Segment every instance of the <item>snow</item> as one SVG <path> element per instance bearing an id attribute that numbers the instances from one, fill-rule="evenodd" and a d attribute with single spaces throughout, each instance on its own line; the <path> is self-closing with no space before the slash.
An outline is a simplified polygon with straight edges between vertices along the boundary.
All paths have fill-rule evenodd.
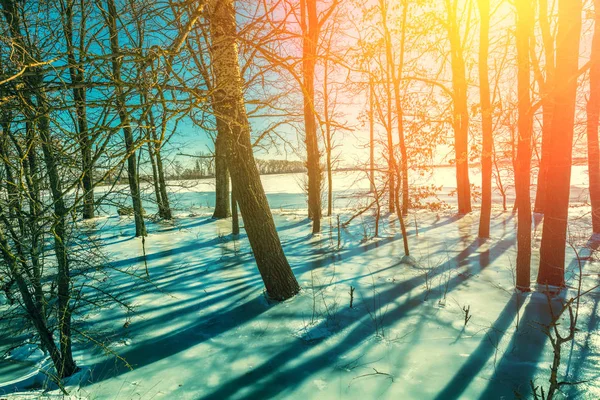
<path id="1" fill-rule="evenodd" d="M 110 273 L 114 292 L 135 307 L 132 314 L 120 309 L 94 310 L 85 323 L 90 332 L 103 337 L 111 354 L 84 343 L 75 343 L 76 361 L 83 370 L 65 383 L 72 398 L 107 399 L 214 399 L 237 398 L 385 399 L 465 399 L 532 398 L 530 380 L 546 388 L 553 351 L 539 324 L 549 322 L 548 301 L 542 292 L 514 294 L 515 219 L 512 213 L 494 209 L 491 240 L 477 240 L 478 212 L 460 218 L 451 212 L 413 212 L 407 220 L 412 259 L 404 258 L 399 222 L 392 216 L 384 217 L 380 238 L 368 239 L 373 230 L 373 216 L 366 214 L 342 230 L 341 245 L 338 249 L 337 215 L 345 222 L 362 200 L 349 195 L 355 190 L 368 188 L 368 180 L 356 180 L 357 173 L 339 174 L 335 217 L 323 219 L 323 233 L 313 237 L 304 211 L 305 201 L 297 176 L 263 176 L 284 250 L 303 289 L 299 295 L 278 305 L 268 302 L 245 235 L 236 240 L 230 234 L 230 220 L 210 221 L 210 186 L 206 181 L 175 190 L 174 199 L 178 211 L 175 224 L 149 222 L 145 250 L 150 280 L 146 280 L 141 239 L 132 238 L 133 220 L 110 211 L 89 225 L 112 261 L 112 266 L 130 274 Z M 569 398 L 600 399 L 600 382 L 597 378 L 600 359 L 599 310 L 600 293 L 596 290 L 582 298 L 577 339 L 563 348 L 562 373 L 567 373 L 565 380 L 588 382 L 564 388 Z M 31 371 L 42 357 L 28 345 L 10 354 L 28 365 L 8 371 L 6 359 L 0 361 L 0 395 L 11 398 L 36 398 L 44 381 Z M 600 269 L 588 244 L 588 207 L 572 207 L 570 231 L 584 263 L 584 289 L 598 284 Z M 561 295 L 570 299 L 579 269 L 571 249 L 567 275 L 571 289 Z M 533 254 L 537 255 L 542 225 L 536 225 Z M 463 307 L 469 307 L 471 318 L 465 327 Z M 59 395 L 59 391 L 51 385 L 45 395 Z M 353 308 L 349 308 L 351 287 L 355 287 Z M 532 279 L 537 275 L 535 258 L 532 264 Z M 551 303 L 558 308 L 559 297 Z"/>

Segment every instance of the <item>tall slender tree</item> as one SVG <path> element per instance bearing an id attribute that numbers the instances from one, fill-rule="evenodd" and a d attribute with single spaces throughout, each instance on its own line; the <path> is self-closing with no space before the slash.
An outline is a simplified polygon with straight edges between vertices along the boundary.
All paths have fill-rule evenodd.
<path id="1" fill-rule="evenodd" d="M 84 35 L 80 34 L 79 53 L 79 61 L 76 57 L 74 38 L 73 16 L 74 0 L 61 0 L 60 4 L 63 15 L 63 26 L 70 79 L 73 86 L 72 92 L 75 104 L 76 120 L 81 156 L 81 163 L 83 195 L 83 219 L 90 219 L 94 217 L 93 163 L 92 154 L 92 150 L 93 140 L 91 140 L 88 129 L 86 97 L 86 89 L 82 86 L 85 79 L 84 71 L 84 67 L 81 61 L 82 54 L 85 47 L 83 40 Z M 86 26 L 86 12 L 82 3 L 80 3 L 81 13 L 80 31 L 85 32 Z"/>
<path id="2" fill-rule="evenodd" d="M 467 93 L 468 89 L 463 42 L 459 28 L 458 11 L 458 0 L 445 0 L 446 12 L 446 24 L 450 45 L 450 54 L 452 74 L 453 100 L 453 118 L 455 161 L 457 185 L 458 213 L 463 214 L 471 212 L 471 192 L 469 176 L 469 121 L 468 98 Z"/>
<path id="3" fill-rule="evenodd" d="M 518 95 L 518 132 L 517 157 L 517 168 L 515 173 L 516 195 L 516 206 L 518 211 L 517 230 L 517 277 L 516 285 L 520 290 L 528 291 L 530 287 L 531 239 L 531 205 L 530 192 L 531 142 L 533 123 L 530 95 L 530 77 L 531 73 L 530 58 L 530 41 L 532 36 L 533 22 L 533 8 L 531 0 L 523 0 L 515 3 L 516 11 L 516 32 Z"/>
<path id="4" fill-rule="evenodd" d="M 307 156 L 308 186 L 308 213 L 313 222 L 313 233 L 320 233 L 321 205 L 321 175 L 320 156 L 317 133 L 317 126 L 315 116 L 315 69 L 317 58 L 320 25 L 317 10 L 317 0 L 300 0 L 300 6 L 303 49 L 302 58 L 304 107 L 305 137 Z"/>
<path id="5" fill-rule="evenodd" d="M 480 103 L 482 120 L 482 151 L 481 155 L 482 181 L 482 199 L 479 226 L 479 237 L 484 238 L 488 238 L 490 234 L 490 227 L 492 196 L 492 164 L 493 142 L 493 125 L 488 62 L 489 54 L 490 9 L 490 0 L 478 0 L 480 19 L 479 64 Z"/>
<path id="6" fill-rule="evenodd" d="M 546 185 L 547 193 L 552 193 L 552 200 L 545 203 L 544 210 L 544 219 L 540 255 L 540 265 L 537 280 L 538 284 L 546 284 L 560 287 L 564 286 L 564 270 L 571 173 L 576 94 L 578 82 L 578 65 L 582 19 L 582 0 L 558 0 L 558 25 L 556 55 L 556 76 L 562 78 L 555 84 L 551 98 L 554 103 L 553 109 L 548 170 L 548 177 Z"/>
<path id="7" fill-rule="evenodd" d="M 555 59 L 555 39 L 552 31 L 549 14 L 549 5 L 548 0 L 539 0 L 538 10 L 540 30 L 542 39 L 542 45 L 544 53 L 544 69 L 545 75 L 542 80 L 541 70 L 537 75 L 541 90 L 542 124 L 541 156 L 537 181 L 534 212 L 539 213 L 544 213 L 547 179 L 549 166 L 551 143 L 551 127 L 554 105 L 552 98 L 555 79 L 556 60 Z M 552 0 L 550 4 L 554 5 L 555 0 Z"/>
<path id="8" fill-rule="evenodd" d="M 600 113 L 600 0 L 594 0 L 594 31 L 591 55 L 589 96 L 587 107 L 587 135 L 588 157 L 589 185 L 589 189 L 592 212 L 592 227 L 594 233 L 600 233 L 600 152 L 598 132 Z"/>
<path id="9" fill-rule="evenodd" d="M 125 146 L 127 154 L 127 169 L 128 181 L 132 199 L 135 223 L 135 237 L 146 236 L 146 229 L 144 220 L 137 165 L 137 155 L 136 146 L 130 121 L 129 111 L 127 109 L 126 98 L 121 79 L 122 59 L 119 55 L 120 51 L 119 38 L 119 31 L 117 25 L 118 15 L 116 6 L 114 0 L 106 0 L 106 10 L 105 17 L 109 32 L 110 38 L 112 77 L 114 85 L 115 95 L 115 103 L 120 121 L 120 126 L 124 134 Z"/>

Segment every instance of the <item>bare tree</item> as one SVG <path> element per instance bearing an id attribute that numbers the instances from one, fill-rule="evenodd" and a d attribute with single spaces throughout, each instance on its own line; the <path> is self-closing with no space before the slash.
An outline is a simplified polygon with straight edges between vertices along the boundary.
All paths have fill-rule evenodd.
<path id="1" fill-rule="evenodd" d="M 215 114 L 227 127 L 224 137 L 226 143 L 228 163 L 237 201 L 243 218 L 246 231 L 260 272 L 268 294 L 277 301 L 293 297 L 300 289 L 283 251 L 255 162 L 250 139 L 250 131 L 242 91 L 243 86 L 236 43 L 237 38 L 235 12 L 233 0 L 212 0 L 207 3 L 206 15 L 210 25 L 212 60 L 215 82 Z"/>

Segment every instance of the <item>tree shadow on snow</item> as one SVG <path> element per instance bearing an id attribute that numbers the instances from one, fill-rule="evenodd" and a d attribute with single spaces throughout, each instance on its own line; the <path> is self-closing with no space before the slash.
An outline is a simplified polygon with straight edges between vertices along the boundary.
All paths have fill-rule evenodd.
<path id="1" fill-rule="evenodd" d="M 219 388 L 201 397 L 205 399 L 221 399 L 231 397 L 244 390 L 243 398 L 270 398 L 292 390 L 303 382 L 322 370 L 328 368 L 341 360 L 342 356 L 372 336 L 374 332 L 364 328 L 369 324 L 369 313 L 361 317 L 345 321 L 350 330 L 340 342 L 322 352 L 307 358 L 305 353 L 314 346 L 323 342 L 325 338 L 314 339 L 308 345 L 305 340 L 297 339 L 284 349 L 250 371 L 223 384 Z M 423 274 L 403 281 L 397 282 L 386 289 L 362 298 L 363 303 L 372 305 L 371 313 L 380 312 L 386 308 L 385 325 L 389 326 L 408 316 L 410 312 L 422 306 L 423 296 L 413 296 L 411 292 L 424 284 L 425 278 Z M 447 281 L 431 288 L 431 293 L 450 293 L 473 276 L 472 274 L 457 273 Z M 449 268 L 453 268 L 457 265 L 464 265 L 469 257 L 474 254 L 479 247 L 480 241 L 476 240 L 456 256 L 447 262 Z M 497 243 L 489 249 L 489 262 L 493 261 L 502 255 L 512 244 L 513 240 L 504 240 Z M 429 278 L 442 274 L 447 268 L 439 268 L 430 274 Z M 308 330 L 317 332 L 325 322 L 321 322 Z M 488 265 L 481 265 L 481 269 L 485 269 Z M 400 300 L 406 295 L 404 302 Z"/>

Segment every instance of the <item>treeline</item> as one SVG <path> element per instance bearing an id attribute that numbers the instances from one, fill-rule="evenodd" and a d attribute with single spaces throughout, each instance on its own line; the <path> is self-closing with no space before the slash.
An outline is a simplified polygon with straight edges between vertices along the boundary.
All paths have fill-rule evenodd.
<path id="1" fill-rule="evenodd" d="M 258 170 L 261 175 L 296 173 L 306 172 L 306 167 L 302 161 L 279 160 L 275 159 L 271 160 L 259 159 L 255 159 Z M 211 162 L 207 165 L 197 161 L 192 169 L 191 167 L 184 168 L 174 168 L 167 175 L 168 180 L 191 180 L 196 179 L 211 178 L 215 176 L 215 171 Z M 151 178 L 149 175 L 147 178 Z"/>

